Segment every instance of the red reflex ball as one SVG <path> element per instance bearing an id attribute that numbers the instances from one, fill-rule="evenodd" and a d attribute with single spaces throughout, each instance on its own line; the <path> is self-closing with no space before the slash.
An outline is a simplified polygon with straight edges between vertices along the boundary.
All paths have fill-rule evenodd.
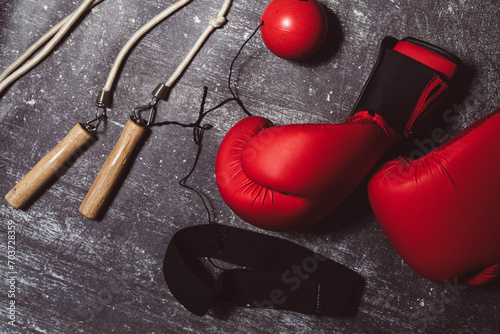
<path id="1" fill-rule="evenodd" d="M 272 0 L 267 6 L 264 11 L 261 18 L 261 23 L 263 22 L 261 29 L 261 35 L 265 44 L 270 51 L 281 58 L 293 60 L 300 60 L 309 57 L 320 48 L 326 37 L 328 24 L 326 14 L 322 6 L 314 0 Z"/>

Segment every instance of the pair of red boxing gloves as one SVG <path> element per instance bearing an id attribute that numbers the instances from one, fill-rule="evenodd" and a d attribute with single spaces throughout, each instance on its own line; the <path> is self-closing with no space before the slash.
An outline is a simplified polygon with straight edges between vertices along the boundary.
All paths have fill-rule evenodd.
<path id="1" fill-rule="evenodd" d="M 474 123 L 443 145 L 419 158 L 399 157 L 384 163 L 380 160 L 393 147 L 410 136 L 447 91 L 459 64 L 459 58 L 435 46 L 412 38 L 400 40 L 387 36 L 382 42 L 379 57 L 350 117 L 343 124 L 302 124 L 275 126 L 265 118 L 253 116 L 241 120 L 226 135 L 217 154 L 216 177 L 218 188 L 227 205 L 242 219 L 260 228 L 276 231 L 285 231 L 302 229 L 319 221 L 332 211 L 369 175 L 368 196 L 376 218 L 392 245 L 413 270 L 426 278 L 439 282 L 458 280 L 461 284 L 472 285 L 485 284 L 500 275 L 500 215 L 496 208 L 500 186 L 500 158 L 494 149 L 500 145 L 500 109 Z"/>

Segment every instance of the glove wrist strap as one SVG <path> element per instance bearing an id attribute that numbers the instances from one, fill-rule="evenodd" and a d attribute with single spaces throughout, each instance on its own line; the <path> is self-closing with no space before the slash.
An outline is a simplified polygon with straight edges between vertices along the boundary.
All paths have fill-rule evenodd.
<path id="1" fill-rule="evenodd" d="M 372 114 L 378 114 L 402 137 L 408 136 L 420 121 L 435 105 L 449 88 L 444 76 L 432 68 L 416 60 L 393 49 L 398 40 L 387 36 L 383 41 L 377 62 L 368 79 L 353 110 L 351 116 L 360 111 L 367 111 Z M 436 54 L 436 58 L 441 56 Z"/>

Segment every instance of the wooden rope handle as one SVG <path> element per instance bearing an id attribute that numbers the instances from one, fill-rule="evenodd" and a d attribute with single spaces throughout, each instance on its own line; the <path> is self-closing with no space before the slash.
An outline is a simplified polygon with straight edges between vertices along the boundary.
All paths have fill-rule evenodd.
<path id="1" fill-rule="evenodd" d="M 86 147 L 87 144 L 91 144 L 95 141 L 95 137 L 84 129 L 83 125 L 78 122 L 64 138 L 61 142 L 42 158 L 5 196 L 6 202 L 16 209 L 21 209 L 52 180 L 60 176 L 70 164 L 72 159 L 76 159 Z"/>
<path id="2" fill-rule="evenodd" d="M 146 126 L 139 125 L 131 120 L 129 120 L 126 125 L 117 143 L 101 169 L 80 207 L 79 212 L 85 217 L 89 219 L 98 219 L 109 200 L 123 173 L 127 168 L 131 162 L 134 153 L 141 143 L 145 135 L 150 130 Z"/>

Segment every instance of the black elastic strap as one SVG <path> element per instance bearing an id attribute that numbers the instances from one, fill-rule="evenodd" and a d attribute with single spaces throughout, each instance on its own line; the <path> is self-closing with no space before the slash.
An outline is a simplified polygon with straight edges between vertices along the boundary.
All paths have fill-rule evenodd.
<path id="1" fill-rule="evenodd" d="M 335 316 L 345 316 L 354 314 L 359 304 L 365 280 L 358 274 L 346 267 L 305 248 L 288 241 L 274 237 L 250 231 L 218 224 L 207 224 L 184 228 L 174 235 L 167 249 L 163 269 L 166 282 L 173 296 L 189 311 L 200 316 L 204 315 L 215 302 L 229 302 L 246 307 L 261 307 L 288 310 L 306 314 L 319 314 Z M 235 269 L 226 269 L 215 279 L 200 261 L 204 257 L 221 260 L 240 267 Z"/>

